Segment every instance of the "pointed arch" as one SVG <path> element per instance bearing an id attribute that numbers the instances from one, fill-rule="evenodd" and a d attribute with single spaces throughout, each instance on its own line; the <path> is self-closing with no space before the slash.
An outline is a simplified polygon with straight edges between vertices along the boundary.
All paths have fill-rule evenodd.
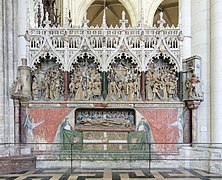
<path id="1" fill-rule="evenodd" d="M 136 11 L 136 7 L 135 9 L 136 6 L 134 1 L 130 0 L 119 0 L 120 4 L 121 2 L 122 4 L 126 9 L 129 15 L 131 22 L 132 26 L 134 27 L 139 23 L 137 22 L 138 16 L 137 18 L 138 14 Z M 77 21 L 77 25 L 81 25 L 82 17 L 83 19 L 84 14 L 90 6 L 95 0 L 89 0 L 87 1 L 81 1 L 76 9 L 77 9 L 79 10 L 75 13 L 78 15 L 77 18 L 76 23 Z"/>
<path id="2" fill-rule="evenodd" d="M 152 2 L 148 1 L 147 5 L 145 6 L 149 7 L 146 12 L 145 15 L 145 22 L 146 22 L 148 26 L 153 26 L 153 22 L 154 16 L 156 11 L 159 6 L 164 0 L 152 0 Z"/>
<path id="3" fill-rule="evenodd" d="M 67 66 L 67 69 L 69 72 L 73 62 L 75 61 L 76 57 L 84 53 L 81 51 L 84 49 L 84 45 L 88 48 L 89 48 L 90 51 L 87 51 L 88 54 L 90 54 L 95 57 L 95 60 L 98 64 L 100 70 L 102 67 L 102 62 L 101 58 L 93 49 L 90 45 L 89 40 L 86 38 L 85 37 L 82 41 L 82 42 L 79 48 L 76 52 L 70 59 Z"/>
<path id="4" fill-rule="evenodd" d="M 105 69 L 103 70 L 108 71 L 110 63 L 112 62 L 114 57 L 117 56 L 119 55 L 117 54 L 121 54 L 124 53 L 120 51 L 122 51 L 121 48 L 123 46 L 125 46 L 125 49 L 129 50 L 127 51 L 129 52 L 124 52 L 126 55 L 127 53 L 127 55 L 132 57 L 134 62 L 138 65 L 138 70 L 141 71 L 142 71 L 142 64 L 139 60 L 138 58 L 134 53 L 129 46 L 128 47 L 127 41 L 125 37 L 122 37 L 120 40 L 119 45 L 116 49 L 109 57 L 107 60 Z"/>
<path id="5" fill-rule="evenodd" d="M 57 58 L 57 62 L 59 62 L 62 66 L 63 68 L 64 66 L 64 58 L 55 50 L 53 46 L 49 41 L 48 39 L 45 39 L 41 47 L 37 53 L 35 54 L 33 58 L 31 58 L 30 65 L 31 68 L 34 68 L 35 63 L 37 63 L 38 62 L 40 57 L 45 56 L 48 54 L 52 57 L 56 57 Z M 47 47 L 48 49 L 47 51 L 43 49 L 47 46 L 49 47 Z"/>

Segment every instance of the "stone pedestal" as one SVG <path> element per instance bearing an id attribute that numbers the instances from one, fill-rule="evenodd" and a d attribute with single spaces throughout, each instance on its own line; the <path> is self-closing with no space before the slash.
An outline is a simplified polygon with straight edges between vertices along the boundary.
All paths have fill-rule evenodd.
<path id="1" fill-rule="evenodd" d="M 179 150 L 180 157 L 178 158 L 183 159 L 184 159 L 183 161 L 181 160 L 179 162 L 179 167 L 190 169 L 197 169 L 202 170 L 209 171 L 209 161 L 210 155 L 208 149 L 208 147 L 204 147 L 206 145 L 203 145 L 203 147 L 181 147 Z"/>
<path id="2" fill-rule="evenodd" d="M 210 148 L 209 151 L 210 155 L 209 170 L 211 172 L 215 173 L 222 174 L 222 146 L 220 149 L 219 147 L 217 148 L 213 147 L 215 148 Z"/>
<path id="3" fill-rule="evenodd" d="M 0 174 L 11 173 L 17 172 L 28 171 L 35 168 L 36 166 L 36 158 L 32 156 L 14 156 L 10 157 L 0 157 Z"/>

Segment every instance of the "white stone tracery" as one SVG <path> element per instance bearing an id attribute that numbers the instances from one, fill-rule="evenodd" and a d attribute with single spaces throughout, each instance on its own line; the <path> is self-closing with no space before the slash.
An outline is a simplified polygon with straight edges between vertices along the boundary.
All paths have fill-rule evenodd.
<path id="1" fill-rule="evenodd" d="M 46 18 L 45 24 L 45 28 L 30 28 L 29 31 L 30 41 L 27 49 L 31 68 L 34 68 L 35 62 L 42 56 L 48 53 L 56 57 L 62 65 L 65 71 L 70 71 L 71 64 L 75 61 L 76 57 L 80 55 L 84 51 L 94 56 L 99 65 L 99 69 L 102 71 L 108 71 L 110 63 L 114 57 L 123 52 L 131 56 L 137 65 L 138 65 L 139 71 L 143 71 L 148 70 L 146 66 L 152 58 L 158 54 L 165 54 L 170 57 L 176 66 L 177 71 L 180 71 L 181 64 L 179 56 L 180 52 L 179 40 L 177 38 L 180 30 L 176 27 L 162 26 L 165 22 L 162 14 L 160 14 L 159 27 L 152 27 L 148 28 L 141 24 L 141 26 L 137 28 L 130 27 L 126 29 L 125 25 L 127 21 L 125 18 L 125 12 L 122 13 L 121 27 L 107 27 L 105 21 L 105 16 L 102 27 L 88 27 L 88 20 L 84 14 L 83 25 L 84 26 L 71 28 L 65 25 L 65 28 L 60 28 L 50 27 L 50 23 Z"/>

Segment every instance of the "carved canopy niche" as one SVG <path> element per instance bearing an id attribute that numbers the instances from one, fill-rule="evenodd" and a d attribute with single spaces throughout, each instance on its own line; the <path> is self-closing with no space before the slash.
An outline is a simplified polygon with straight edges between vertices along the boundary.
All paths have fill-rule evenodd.
<path id="1" fill-rule="evenodd" d="M 54 100 L 63 100 L 64 90 L 64 77 L 63 79 L 64 73 L 62 69 L 61 71 L 61 65 L 57 63 L 57 58 L 55 58 L 51 57 L 48 55 L 44 57 L 40 57 L 39 61 L 35 64 L 35 68 L 32 72 L 32 100 L 43 100 L 47 101 Z"/>
<path id="2" fill-rule="evenodd" d="M 179 100 L 178 97 L 178 80 L 179 80 L 177 71 L 176 70 L 176 64 L 172 61 L 171 61 L 170 57 L 165 56 L 162 54 L 152 58 L 148 65 L 148 69 L 145 76 L 145 84 L 146 96 L 146 100 L 151 101 L 174 101 Z"/>
<path id="3" fill-rule="evenodd" d="M 138 65 L 133 61 L 132 57 L 126 56 L 126 54 L 122 53 L 115 57 L 113 61 L 110 64 L 107 79 L 107 84 L 108 82 L 107 89 L 107 100 L 117 100 L 136 101 L 141 100 L 140 85 L 140 73 L 138 70 Z"/>
<path id="4" fill-rule="evenodd" d="M 74 61 L 71 68 L 70 77 L 69 89 L 70 91 L 70 98 L 68 99 L 77 101 L 81 100 L 83 101 L 92 100 L 100 100 L 101 98 L 101 91 L 102 87 L 101 82 L 101 75 L 98 69 L 98 64 L 99 63 L 95 62 L 95 57 L 89 54 L 85 53 L 81 56 L 77 56 L 77 61 Z"/>

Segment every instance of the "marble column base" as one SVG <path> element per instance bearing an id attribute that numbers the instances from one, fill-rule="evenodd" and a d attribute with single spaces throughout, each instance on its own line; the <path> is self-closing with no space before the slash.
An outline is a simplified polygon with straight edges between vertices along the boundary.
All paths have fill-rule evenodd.
<path id="1" fill-rule="evenodd" d="M 185 160 L 179 161 L 179 166 L 184 168 L 195 169 L 204 170 L 211 173 L 215 173 L 222 174 L 222 148 L 218 148 L 210 147 L 206 145 L 200 145 L 196 147 L 181 147 L 179 151 L 180 153 L 180 159 L 184 159 Z"/>

